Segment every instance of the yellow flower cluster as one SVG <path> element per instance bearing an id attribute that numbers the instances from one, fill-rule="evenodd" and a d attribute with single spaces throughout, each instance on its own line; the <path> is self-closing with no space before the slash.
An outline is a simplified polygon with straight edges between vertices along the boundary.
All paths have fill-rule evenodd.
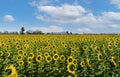
<path id="1" fill-rule="evenodd" d="M 69 77 L 67 76 L 76 77 L 112 77 L 118 77 L 120 74 L 119 70 L 120 68 L 120 36 L 118 35 L 0 35 L 0 77 L 50 77 L 58 77 L 56 76 L 65 77 Z"/>

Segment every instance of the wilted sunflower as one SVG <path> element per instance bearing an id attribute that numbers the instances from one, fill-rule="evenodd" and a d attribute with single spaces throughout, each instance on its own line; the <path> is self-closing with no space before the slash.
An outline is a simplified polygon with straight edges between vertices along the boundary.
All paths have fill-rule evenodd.
<path id="1" fill-rule="evenodd" d="M 54 54 L 53 57 L 53 59 L 56 60 L 54 61 L 59 60 L 59 55 L 58 54 Z"/>
<path id="2" fill-rule="evenodd" d="M 68 63 L 67 66 L 67 71 L 72 74 L 75 75 L 76 67 L 77 66 L 73 63 Z"/>
<path id="3" fill-rule="evenodd" d="M 37 55 L 36 58 L 36 62 L 38 62 L 38 63 L 42 61 L 42 55 Z"/>
<path id="4" fill-rule="evenodd" d="M 66 59 L 64 55 L 61 55 L 60 57 L 60 61 L 64 62 Z"/>
<path id="5" fill-rule="evenodd" d="M 0 57 L 3 56 L 3 51 L 0 51 Z"/>

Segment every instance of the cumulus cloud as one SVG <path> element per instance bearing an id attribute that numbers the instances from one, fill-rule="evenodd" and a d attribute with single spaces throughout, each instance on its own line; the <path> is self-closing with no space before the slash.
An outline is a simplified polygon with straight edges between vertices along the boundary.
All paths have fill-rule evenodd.
<path id="1" fill-rule="evenodd" d="M 80 5 L 76 4 L 75 5 L 73 4 L 64 4 L 60 5 L 39 5 L 35 6 L 37 9 L 38 14 L 37 12 L 36 17 L 36 18 L 41 21 L 48 22 L 56 24 L 63 24 L 61 25 L 70 24 L 74 24 L 75 27 L 77 25 L 78 26 L 93 28 L 112 28 L 119 27 L 120 23 L 119 20 L 120 22 L 120 12 L 111 12 L 113 11 L 105 12 L 107 11 L 102 12 L 99 16 L 94 15 L 92 12 L 85 8 Z M 88 31 L 91 31 L 88 29 L 86 30 L 86 28 L 83 30 Z M 82 31 L 82 30 L 78 30 L 81 31 Z"/>
<path id="2" fill-rule="evenodd" d="M 6 15 L 3 17 L 6 22 L 11 22 L 15 21 L 14 17 L 11 15 Z"/>
<path id="3" fill-rule="evenodd" d="M 30 29 L 34 31 L 39 30 L 45 33 L 50 32 L 63 32 L 65 30 L 61 27 L 57 26 L 51 26 L 47 27 L 35 27 Z"/>
<path id="4" fill-rule="evenodd" d="M 58 23 L 64 23 L 62 24 L 71 23 L 69 22 L 74 23 L 79 23 L 83 21 L 83 19 L 84 19 L 88 16 L 90 16 L 91 20 L 92 19 L 90 15 L 93 15 L 88 13 L 87 12 L 82 6 L 76 5 L 64 4 L 61 6 L 39 6 L 37 7 L 39 14 L 35 17 L 37 17 L 37 19 L 44 21 Z M 43 13 L 45 14 L 40 14 Z"/>
<path id="5" fill-rule="evenodd" d="M 120 8 L 120 0 L 110 0 L 111 4 L 115 5 L 119 10 Z"/>

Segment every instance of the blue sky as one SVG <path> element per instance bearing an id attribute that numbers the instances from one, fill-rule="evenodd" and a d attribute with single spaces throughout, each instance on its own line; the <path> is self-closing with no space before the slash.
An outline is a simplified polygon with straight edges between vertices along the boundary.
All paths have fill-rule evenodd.
<path id="1" fill-rule="evenodd" d="M 19 33 L 21 26 L 25 27 L 25 30 L 40 30 L 44 32 L 63 32 L 67 31 L 75 33 L 116 33 L 120 33 L 120 0 L 0 0 L 0 31 L 2 32 L 6 30 L 9 31 L 18 31 Z"/>

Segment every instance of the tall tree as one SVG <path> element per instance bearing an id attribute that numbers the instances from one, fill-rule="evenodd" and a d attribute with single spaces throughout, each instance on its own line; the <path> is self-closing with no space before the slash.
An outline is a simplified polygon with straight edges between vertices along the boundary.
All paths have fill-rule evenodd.
<path id="1" fill-rule="evenodd" d="M 24 34 L 25 29 L 26 28 L 22 27 L 20 33 L 20 34 Z"/>

